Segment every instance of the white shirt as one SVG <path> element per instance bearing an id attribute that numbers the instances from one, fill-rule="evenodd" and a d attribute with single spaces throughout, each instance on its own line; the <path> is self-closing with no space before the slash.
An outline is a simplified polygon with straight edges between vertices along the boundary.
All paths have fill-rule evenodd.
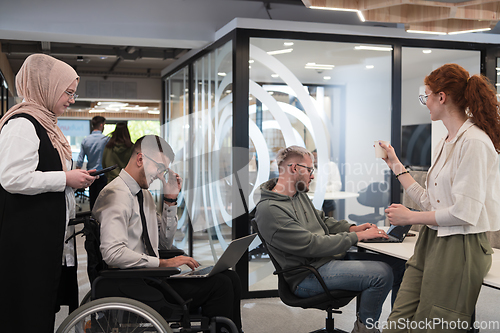
<path id="1" fill-rule="evenodd" d="M 406 191 L 408 195 L 426 211 L 435 211 L 435 215 L 438 226 L 429 226 L 438 231 L 439 237 L 457 234 L 469 234 L 500 230 L 500 177 L 498 156 L 489 137 L 468 119 L 459 130 L 455 138 L 446 144 L 444 137 L 438 144 L 432 165 L 427 175 L 426 184 L 427 191 L 417 183 L 412 184 Z"/>
<path id="2" fill-rule="evenodd" d="M 66 229 L 65 240 L 74 233 L 74 226 L 68 227 L 69 219 L 75 217 L 75 203 L 74 192 L 71 187 L 66 186 L 66 176 L 64 171 L 54 171 L 48 172 L 36 171 L 39 160 L 38 151 L 40 142 L 33 124 L 25 118 L 17 118 L 9 121 L 2 129 L 0 133 L 0 172 L 0 182 L 6 191 L 13 194 L 31 195 L 35 195 L 47 192 L 65 192 L 66 202 Z M 64 244 L 63 257 L 62 262 L 68 266 L 75 266 L 74 249 L 74 240 Z M 69 171 L 71 168 L 71 161 L 67 161 L 66 166 Z"/>
<path id="3" fill-rule="evenodd" d="M 104 261 L 112 267 L 122 268 L 141 267 L 159 267 L 158 248 L 166 249 L 170 248 L 173 242 L 173 236 L 177 227 L 177 206 L 164 205 L 162 215 L 157 214 L 154 199 L 149 191 L 143 189 L 144 201 L 144 211 L 150 240 L 157 257 L 147 255 L 145 246 L 142 240 L 142 223 L 136 194 L 141 190 L 139 185 L 123 168 L 118 177 L 111 182 L 100 192 L 93 209 L 93 216 L 101 223 L 101 243 L 100 248 Z"/>

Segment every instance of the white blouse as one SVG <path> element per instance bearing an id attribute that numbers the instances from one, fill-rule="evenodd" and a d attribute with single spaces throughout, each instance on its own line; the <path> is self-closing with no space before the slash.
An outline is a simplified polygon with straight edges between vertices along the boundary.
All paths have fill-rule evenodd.
<path id="1" fill-rule="evenodd" d="M 38 151 L 40 142 L 33 124 L 28 120 L 24 118 L 11 119 L 1 130 L 0 135 L 0 143 L 0 181 L 5 190 L 13 194 L 34 195 L 47 192 L 65 192 L 66 202 L 66 229 L 65 240 L 74 233 L 74 226 L 68 226 L 69 219 L 75 217 L 75 204 L 74 190 L 70 187 L 66 186 L 66 176 L 64 171 L 55 171 L 47 172 L 35 171 L 39 161 Z M 68 266 L 75 266 L 74 252 L 75 244 L 74 240 L 64 244 L 62 263 Z M 66 166 L 69 171 L 72 167 L 72 161 L 66 161 Z"/>
<path id="2" fill-rule="evenodd" d="M 455 138 L 446 144 L 444 137 L 438 144 L 432 165 L 427 175 L 425 190 L 417 182 L 408 187 L 407 193 L 424 211 L 435 211 L 435 215 L 438 226 L 429 226 L 438 231 L 439 237 L 457 234 L 469 234 L 500 230 L 500 183 L 499 158 L 489 137 L 468 119 L 459 130 Z"/>

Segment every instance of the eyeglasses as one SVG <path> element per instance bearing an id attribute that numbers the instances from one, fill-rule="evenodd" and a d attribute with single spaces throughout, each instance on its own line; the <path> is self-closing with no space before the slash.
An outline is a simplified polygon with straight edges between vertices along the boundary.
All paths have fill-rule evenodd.
<path id="1" fill-rule="evenodd" d="M 315 169 L 314 168 L 305 166 L 297 163 L 294 163 L 298 166 L 305 168 L 309 171 L 310 177 L 313 174 Z M 294 164 L 292 163 L 287 166 L 291 166 Z"/>
<path id="2" fill-rule="evenodd" d="M 418 96 L 418 97 L 421 104 L 425 106 L 427 102 L 429 95 L 425 94 L 421 95 Z"/>
<path id="3" fill-rule="evenodd" d="M 142 152 L 143 156 L 144 156 L 153 162 L 157 168 L 157 172 L 158 174 L 162 174 L 166 180 L 168 179 L 167 177 L 169 170 L 163 163 L 159 163 L 154 160 L 145 154 L 143 153 Z"/>
<path id="4" fill-rule="evenodd" d="M 77 99 L 79 95 L 78 95 L 75 93 L 71 93 L 67 91 L 63 91 L 71 98 L 68 99 L 72 100 L 71 99 L 75 100 Z"/>

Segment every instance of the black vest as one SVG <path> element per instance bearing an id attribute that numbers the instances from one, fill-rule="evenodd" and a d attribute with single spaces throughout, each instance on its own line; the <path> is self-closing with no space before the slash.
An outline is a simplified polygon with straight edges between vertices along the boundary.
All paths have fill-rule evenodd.
<path id="1" fill-rule="evenodd" d="M 48 192 L 36 195 L 25 195 L 9 193 L 0 185 L 0 293 L 1 297 L 0 306 L 0 322 L 2 326 L 2 330 L 16 332 L 53 332 L 54 318 L 54 311 L 62 263 L 63 244 L 66 222 L 66 205 L 64 192 Z M 42 172 L 63 170 L 58 152 L 54 148 L 44 128 L 32 116 L 25 114 L 14 115 L 10 120 L 20 117 L 28 119 L 34 126 L 40 142 L 38 153 L 39 161 L 36 170 Z"/>

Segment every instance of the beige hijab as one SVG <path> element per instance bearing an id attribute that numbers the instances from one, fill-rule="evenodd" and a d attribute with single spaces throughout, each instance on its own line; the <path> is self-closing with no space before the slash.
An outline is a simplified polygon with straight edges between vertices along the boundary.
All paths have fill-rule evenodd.
<path id="1" fill-rule="evenodd" d="M 16 114 L 25 113 L 31 115 L 44 127 L 52 144 L 59 154 L 64 172 L 66 169 L 66 160 L 72 160 L 71 147 L 57 124 L 57 117 L 52 111 L 58 101 L 66 89 L 72 84 L 74 80 L 79 78 L 75 70 L 67 64 L 50 56 L 43 54 L 34 54 L 27 57 L 21 68 L 16 76 L 16 86 L 19 96 L 25 100 L 11 108 L 0 120 L 0 130 L 9 118 Z"/>

